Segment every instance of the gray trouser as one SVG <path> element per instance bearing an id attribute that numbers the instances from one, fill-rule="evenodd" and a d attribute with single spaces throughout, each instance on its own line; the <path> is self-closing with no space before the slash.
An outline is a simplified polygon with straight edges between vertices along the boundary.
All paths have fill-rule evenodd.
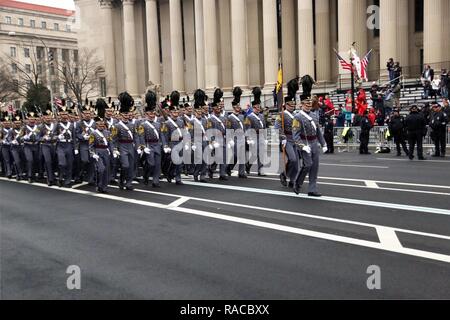
<path id="1" fill-rule="evenodd" d="M 49 182 L 53 182 L 55 180 L 54 169 L 54 165 L 53 167 L 54 162 L 55 152 L 55 146 L 51 144 L 41 144 L 41 151 L 44 159 L 44 163 L 45 169 L 47 173 L 47 177 Z"/>
<path id="2" fill-rule="evenodd" d="M 71 181 L 72 177 L 73 164 L 74 160 L 74 148 L 73 143 L 62 142 L 64 143 L 58 143 L 56 151 L 58 160 L 58 164 L 60 171 L 60 175 L 59 179 L 61 182 L 64 178 L 64 184 L 69 185 Z"/>
<path id="3" fill-rule="evenodd" d="M 159 184 L 159 180 L 161 172 L 161 148 L 160 144 L 154 144 L 147 147 L 150 149 L 150 154 L 145 154 L 144 169 L 144 177 L 147 178 L 151 175 L 152 175 L 152 183 L 155 184 Z"/>
<path id="4" fill-rule="evenodd" d="M 12 166 L 10 150 L 10 146 L 8 145 L 3 145 L 1 148 L 2 157 L 5 170 L 5 176 L 11 176 L 12 174 Z"/>
<path id="5" fill-rule="evenodd" d="M 93 159 L 91 159 L 89 152 L 89 144 L 86 142 L 81 142 L 79 148 L 81 164 L 80 173 L 80 177 L 83 176 L 85 170 L 87 175 L 86 178 L 87 182 L 92 183 L 94 182 L 94 166 Z"/>
<path id="6" fill-rule="evenodd" d="M 38 168 L 39 156 L 39 145 L 37 144 L 25 144 L 24 147 L 24 152 L 26 160 L 27 170 L 27 175 L 29 179 L 33 178 L 34 176 L 34 168 Z"/>
<path id="7" fill-rule="evenodd" d="M 121 173 L 121 181 L 124 182 L 126 187 L 131 187 L 134 176 L 135 162 L 135 154 L 136 152 L 132 143 L 121 143 L 119 146 L 120 157 Z"/>
<path id="8" fill-rule="evenodd" d="M 111 163 L 110 154 L 108 149 L 97 149 L 96 152 L 99 157 L 98 161 L 93 160 L 94 162 L 94 166 L 96 173 L 96 180 L 97 188 L 101 191 L 106 191 L 110 180 L 110 175 Z"/>
<path id="9" fill-rule="evenodd" d="M 309 154 L 303 151 L 301 152 L 301 156 L 303 160 L 302 167 L 297 175 L 296 182 L 297 185 L 302 186 L 304 182 L 307 175 L 309 175 L 309 182 L 308 193 L 313 193 L 318 192 L 317 183 L 318 174 L 319 166 L 319 159 L 320 149 L 317 140 L 312 141 L 308 144 L 311 148 L 311 153 Z"/>
<path id="10" fill-rule="evenodd" d="M 11 146 L 11 154 L 13 159 L 13 163 L 16 170 L 16 174 L 20 176 L 24 175 L 23 174 L 22 159 L 22 153 L 23 151 L 22 146 L 16 145 L 17 146 L 13 146 L 15 145 Z"/>
<path id="11" fill-rule="evenodd" d="M 286 167 L 286 175 L 290 180 L 293 184 L 295 181 L 299 170 L 298 165 L 299 167 L 299 155 L 296 149 L 296 148 L 295 144 L 291 141 L 287 141 L 285 149 L 286 150 L 287 160 L 288 161 Z"/>

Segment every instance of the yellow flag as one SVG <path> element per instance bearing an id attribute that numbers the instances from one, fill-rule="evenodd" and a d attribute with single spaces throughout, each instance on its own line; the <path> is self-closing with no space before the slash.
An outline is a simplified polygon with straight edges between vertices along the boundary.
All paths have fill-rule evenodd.
<path id="1" fill-rule="evenodd" d="M 276 89 L 276 93 L 279 93 L 281 88 L 282 88 L 283 80 L 283 74 L 281 65 L 280 65 L 278 73 Z"/>

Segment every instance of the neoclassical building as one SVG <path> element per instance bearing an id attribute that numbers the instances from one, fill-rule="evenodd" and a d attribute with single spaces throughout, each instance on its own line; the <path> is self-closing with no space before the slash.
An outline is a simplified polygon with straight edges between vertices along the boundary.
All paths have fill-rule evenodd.
<path id="1" fill-rule="evenodd" d="M 383 79 L 386 75 L 385 62 L 392 57 L 402 65 L 406 76 L 417 77 L 424 63 L 430 63 L 438 70 L 450 62 L 450 0 L 444 0 L 121 0 L 74 0 L 80 12 L 80 29 L 78 33 L 80 47 L 96 47 L 105 64 L 108 96 L 116 96 L 121 90 L 127 90 L 134 95 L 142 95 L 150 82 L 161 85 L 163 95 L 174 89 L 190 94 L 197 88 L 209 90 L 220 87 L 227 91 L 236 85 L 248 90 L 254 86 L 262 86 L 269 97 L 277 80 L 278 63 L 282 61 L 285 81 L 307 74 L 313 76 L 324 90 L 329 90 L 347 76 L 340 66 L 332 49 L 337 49 L 343 57 L 348 59 L 349 46 L 354 42 L 361 58 L 370 48 L 374 50 L 369 67 L 369 80 Z"/>

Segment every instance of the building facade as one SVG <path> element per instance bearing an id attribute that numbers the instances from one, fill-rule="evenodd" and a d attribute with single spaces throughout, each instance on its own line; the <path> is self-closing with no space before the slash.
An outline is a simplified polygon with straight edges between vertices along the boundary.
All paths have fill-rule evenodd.
<path id="1" fill-rule="evenodd" d="M 58 79 L 54 67 L 49 65 L 49 54 L 55 62 L 77 59 L 78 52 L 77 37 L 74 27 L 75 23 L 75 12 L 62 9 L 8 0 L 0 0 L 0 61 L 10 69 L 12 75 L 20 86 L 28 86 L 25 82 L 31 81 L 30 78 L 38 77 L 38 81 L 51 88 L 55 97 L 63 97 L 68 94 L 67 86 Z M 24 101 L 22 96 L 15 101 L 17 107 Z"/>
<path id="2" fill-rule="evenodd" d="M 160 85 L 162 94 L 166 94 L 175 89 L 190 94 L 198 87 L 210 91 L 219 86 L 229 92 L 233 86 L 240 86 L 249 93 L 253 86 L 262 86 L 269 98 L 277 80 L 278 63 L 282 61 L 285 81 L 308 74 L 314 77 L 321 88 L 335 88 L 337 83 L 349 76 L 340 67 L 333 50 L 335 48 L 346 59 L 352 42 L 362 58 L 372 48 L 374 53 L 369 65 L 369 81 L 386 78 L 386 62 L 390 57 L 401 63 L 406 77 L 418 77 L 425 63 L 429 63 L 438 70 L 450 62 L 450 0 L 445 0 L 120 0 L 74 0 L 80 11 L 81 22 L 78 35 L 80 47 L 97 47 L 104 62 L 109 96 L 115 96 L 125 89 L 135 96 L 142 95 L 150 83 Z"/>

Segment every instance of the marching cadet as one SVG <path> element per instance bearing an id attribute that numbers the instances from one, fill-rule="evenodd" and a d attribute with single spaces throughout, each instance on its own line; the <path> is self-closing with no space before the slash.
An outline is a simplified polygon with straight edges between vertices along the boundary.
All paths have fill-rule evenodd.
<path id="1" fill-rule="evenodd" d="M 111 158 L 111 145 L 112 141 L 111 137 L 111 133 L 107 130 L 107 126 L 103 119 L 98 116 L 95 120 L 96 124 L 96 128 L 91 132 L 89 140 L 89 151 L 90 155 L 94 161 L 94 165 L 96 178 L 96 184 L 97 192 L 106 194 L 108 186 L 110 180 Z M 99 103 L 97 101 L 97 106 Z M 105 105 L 106 108 L 106 102 Z"/>
<path id="2" fill-rule="evenodd" d="M 322 195 L 318 192 L 317 185 L 317 181 L 319 165 L 319 145 L 322 146 L 323 153 L 327 151 L 324 139 L 318 123 L 311 116 L 312 103 L 311 99 L 307 98 L 302 101 L 302 109 L 295 117 L 292 127 L 294 140 L 301 153 L 301 158 L 303 159 L 303 163 L 301 169 L 298 173 L 294 185 L 294 192 L 298 195 L 307 175 L 309 175 L 309 187 L 308 196 L 315 197 L 319 197 Z"/>
<path id="3" fill-rule="evenodd" d="M 392 117 L 390 117 L 388 125 L 390 134 L 393 136 L 394 141 L 396 145 L 397 152 L 397 156 L 401 156 L 401 151 L 402 147 L 406 155 L 410 155 L 406 144 L 405 137 L 406 133 L 405 120 L 400 114 L 400 109 L 396 108 L 395 107 Z"/>
<path id="4" fill-rule="evenodd" d="M 119 187 L 130 191 L 134 190 L 132 183 L 134 178 L 135 156 L 137 148 L 136 147 L 138 139 L 135 126 L 131 123 L 132 117 L 131 109 L 134 104 L 134 99 L 126 92 L 124 92 L 119 95 L 121 119 L 118 122 L 113 128 L 112 134 L 115 140 L 115 145 L 114 154 L 119 155 L 121 170 Z"/>
<path id="5" fill-rule="evenodd" d="M 287 156 L 287 161 L 285 173 L 280 174 L 280 180 L 283 185 L 287 187 L 287 178 L 289 178 L 289 188 L 293 188 L 295 180 L 297 176 L 299 163 L 298 154 L 295 144 L 293 136 L 292 127 L 294 120 L 294 112 L 296 107 L 296 103 L 295 96 L 288 95 L 285 99 L 285 110 L 282 111 L 281 115 L 277 117 L 275 124 L 275 129 L 279 130 L 280 138 L 281 143 Z"/>
<path id="6" fill-rule="evenodd" d="M 157 99 L 156 94 L 152 91 L 148 91 L 145 98 L 147 106 L 145 110 L 147 118 L 142 121 L 138 129 L 140 141 L 140 147 L 144 154 L 144 184 L 148 186 L 149 180 L 149 176 L 152 175 L 152 186 L 155 188 L 160 188 L 160 184 L 159 180 L 161 172 L 161 148 L 164 143 L 162 142 L 164 137 L 161 133 L 161 124 L 157 122 L 156 111 L 156 103 Z"/>
<path id="7" fill-rule="evenodd" d="M 51 109 L 47 109 L 46 114 L 42 116 L 43 121 L 41 129 L 41 135 L 40 144 L 45 170 L 47 174 L 47 183 L 49 187 L 55 184 L 55 176 L 54 163 L 56 152 L 56 138 L 55 133 L 56 125 L 53 118 Z"/>
<path id="8" fill-rule="evenodd" d="M 86 106 L 81 115 L 83 119 L 77 123 L 76 128 L 76 133 L 77 145 L 80 156 L 80 162 L 81 166 L 79 171 L 79 175 L 76 180 L 76 183 L 81 183 L 85 178 L 85 174 L 87 175 L 86 178 L 89 185 L 94 185 L 94 165 L 91 158 L 89 154 L 89 141 L 90 135 L 95 129 L 95 125 L 96 123 L 91 114 L 92 100 L 89 107 Z"/>
<path id="9" fill-rule="evenodd" d="M 19 112 L 16 113 L 15 119 L 13 123 L 13 129 L 11 132 L 11 137 L 10 139 L 11 143 L 10 147 L 11 153 L 13 160 L 13 166 L 16 172 L 16 180 L 19 181 L 23 178 L 23 166 L 22 162 L 23 154 L 23 143 L 21 138 L 22 134 L 22 125 L 21 116 Z"/>
<path id="10" fill-rule="evenodd" d="M 435 153 L 432 157 L 445 157 L 446 151 L 446 141 L 447 125 L 449 121 L 448 116 L 442 109 L 442 108 L 438 103 L 434 103 L 432 107 L 432 111 L 430 125 L 432 131 L 431 135 L 434 141 L 435 147 Z"/>
<path id="11" fill-rule="evenodd" d="M 192 121 L 191 130 L 192 148 L 194 160 L 194 170 L 193 175 L 196 182 L 206 183 L 207 165 L 203 156 L 205 151 L 209 144 L 208 142 L 208 138 L 206 134 L 206 130 L 208 125 L 208 119 L 204 116 L 202 108 L 205 100 L 203 96 L 203 91 L 199 89 L 195 93 L 194 114 Z"/>
<path id="12" fill-rule="evenodd" d="M 229 176 L 231 176 L 231 172 L 235 165 L 238 164 L 238 174 L 239 178 L 244 179 L 248 178 L 245 172 L 245 162 L 239 161 L 238 156 L 239 152 L 245 156 L 245 135 L 244 116 L 242 113 L 240 102 L 242 94 L 242 89 L 239 87 L 235 87 L 233 90 L 234 101 L 233 99 L 232 104 L 233 111 L 228 117 L 227 125 L 227 129 L 231 129 L 238 133 L 235 135 L 234 139 L 228 142 L 229 147 L 233 150 L 233 163 L 227 165 L 227 172 Z"/>
<path id="13" fill-rule="evenodd" d="M 63 106 L 63 110 L 59 112 L 60 118 L 60 122 L 56 125 L 55 134 L 57 143 L 56 147 L 56 151 L 58 162 L 59 172 L 58 183 L 59 187 L 64 187 L 71 188 L 70 184 L 72 178 L 76 139 L 75 133 L 74 122 L 69 121 L 70 117 L 69 111 Z"/>
<path id="14" fill-rule="evenodd" d="M 2 162 L 3 162 L 4 174 L 8 179 L 12 179 L 12 171 L 11 148 L 11 138 L 13 130 L 12 128 L 12 124 L 7 115 L 7 112 L 3 115 L 2 113 L 0 128 L 0 143 Z"/>
<path id="15" fill-rule="evenodd" d="M 32 111 L 28 113 L 28 123 L 24 125 L 22 132 L 22 139 L 24 146 L 23 148 L 26 161 L 28 182 L 32 184 L 35 180 L 35 169 L 37 169 L 39 165 L 39 147 L 41 135 L 40 133 L 41 129 L 36 123 L 35 113 Z"/>
<path id="16" fill-rule="evenodd" d="M 252 102 L 252 106 L 253 112 L 249 114 L 246 118 L 245 122 L 246 130 L 252 129 L 256 131 L 257 137 L 256 141 L 250 137 L 247 138 L 248 144 L 252 146 L 256 144 L 257 155 L 257 162 L 258 176 L 267 176 L 262 172 L 263 164 L 261 158 L 261 150 L 262 145 L 267 146 L 268 142 L 265 136 L 266 122 L 264 116 L 261 111 L 261 97 L 262 93 L 260 87 L 256 87 L 251 91 L 255 98 Z M 249 159 L 246 170 L 249 175 L 252 163 L 251 159 Z"/>
<path id="17" fill-rule="evenodd" d="M 112 105 L 110 102 L 111 108 L 107 108 L 105 112 L 105 122 L 106 128 L 110 133 L 112 132 L 112 128 L 116 125 L 118 121 L 115 114 L 115 109 L 114 102 L 112 102 Z M 116 182 L 117 172 L 120 165 L 119 157 L 118 157 L 117 153 L 115 153 L 110 157 L 111 161 L 110 179 L 110 183 L 114 183 Z"/>
<path id="18" fill-rule="evenodd" d="M 183 164 L 174 164 L 171 156 L 171 152 L 181 143 L 183 143 L 183 133 L 185 129 L 185 123 L 183 118 L 179 117 L 179 113 L 177 108 L 179 104 L 180 95 L 178 91 L 173 91 L 170 96 L 171 104 L 169 107 L 170 112 L 168 118 L 165 123 L 162 127 L 161 131 L 165 136 L 165 143 L 163 149 L 165 154 L 167 154 L 170 163 L 167 175 L 167 179 L 170 184 L 174 178 L 177 185 L 183 185 L 181 178 L 181 172 Z M 180 148 L 182 149 L 178 150 L 180 156 L 182 156 L 183 150 L 185 148 Z"/>
<path id="19" fill-rule="evenodd" d="M 209 120 L 208 129 L 215 129 L 216 133 L 220 134 L 221 139 L 211 141 L 217 156 L 217 152 L 220 147 L 223 151 L 219 154 L 219 171 L 220 175 L 219 179 L 224 181 L 228 180 L 226 173 L 226 153 L 227 149 L 226 132 L 227 127 L 225 118 L 221 114 L 221 110 L 220 103 L 222 99 L 223 95 L 223 91 L 219 88 L 214 91 L 214 100 L 212 106 L 213 113 L 211 113 Z M 217 136 L 212 138 L 218 138 Z M 220 154 L 222 155 L 220 159 Z"/>

